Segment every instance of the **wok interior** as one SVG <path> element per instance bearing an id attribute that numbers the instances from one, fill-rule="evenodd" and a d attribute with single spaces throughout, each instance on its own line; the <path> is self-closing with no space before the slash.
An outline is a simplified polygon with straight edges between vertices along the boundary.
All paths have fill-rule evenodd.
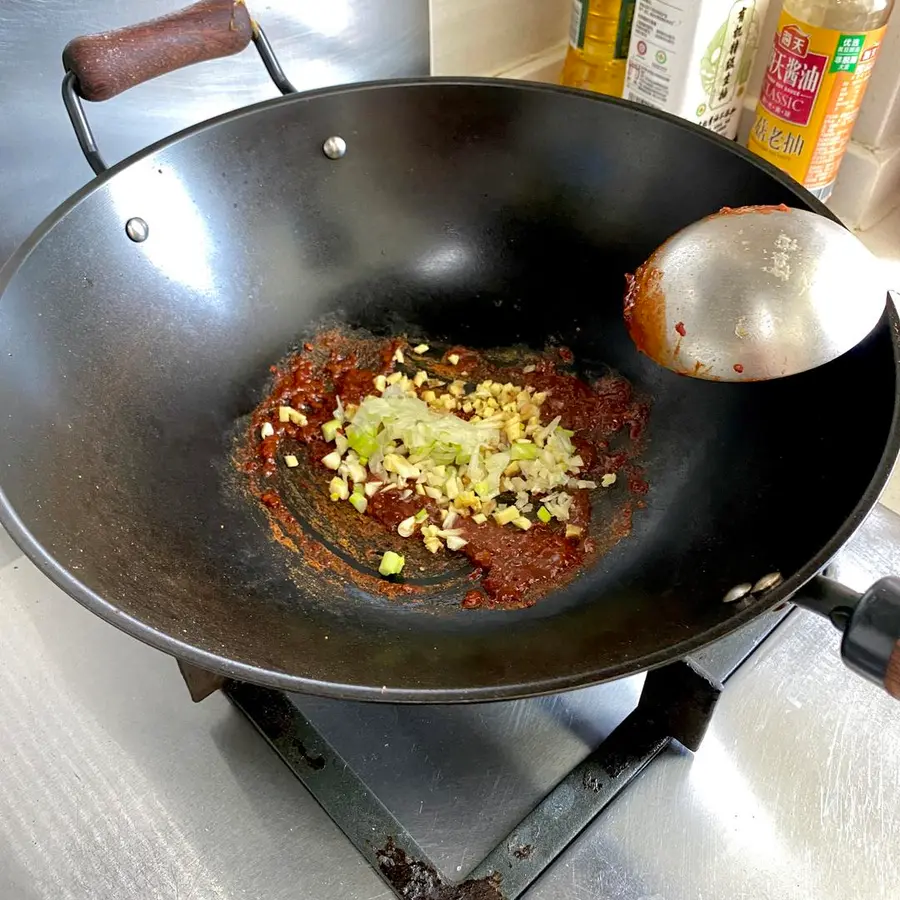
<path id="1" fill-rule="evenodd" d="M 620 319 L 624 276 L 676 229 L 723 206 L 762 203 L 804 204 L 790 188 L 708 135 L 622 105 L 538 88 L 434 83 L 327 92 L 246 111 L 141 158 L 87 194 L 43 237 L 13 276 L 0 303 L 1 486 L 12 509 L 46 553 L 85 587 L 78 599 L 147 640 L 247 678 L 322 692 L 361 696 L 437 690 L 441 699 L 523 693 L 584 683 L 638 668 L 740 613 L 720 602 L 727 588 L 777 569 L 790 576 L 817 554 L 848 517 L 876 472 L 891 426 L 895 368 L 889 329 L 884 323 L 859 348 L 821 370 L 770 383 L 731 385 L 683 379 L 654 366 L 635 351 Z M 479 346 L 562 341 L 587 368 L 613 367 L 653 400 L 643 464 L 651 489 L 631 535 L 575 583 L 521 612 L 436 611 L 386 600 L 305 565 L 274 542 L 257 506 L 236 496 L 230 456 L 235 425 L 262 397 L 270 366 L 322 319 Z M 320 145 L 332 133 L 345 137 L 349 152 L 340 162 L 325 159 Z M 135 214 L 148 221 L 150 236 L 143 245 L 128 240 L 123 223 Z M 865 397 L 865 420 L 846 404 Z"/>

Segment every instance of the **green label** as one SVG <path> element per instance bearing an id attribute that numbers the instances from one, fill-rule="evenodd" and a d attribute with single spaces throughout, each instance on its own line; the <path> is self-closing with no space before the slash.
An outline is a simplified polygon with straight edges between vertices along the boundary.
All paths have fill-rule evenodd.
<path id="1" fill-rule="evenodd" d="M 569 41 L 572 46 L 577 49 L 583 49 L 585 41 L 586 30 L 589 11 L 589 0 L 572 0 L 572 11 L 571 15 Z"/>
<path id="2" fill-rule="evenodd" d="M 841 33 L 838 39 L 832 62 L 829 71 L 831 73 L 846 72 L 851 73 L 855 71 L 864 47 L 866 34 L 845 34 Z"/>
<path id="3" fill-rule="evenodd" d="M 636 0 L 622 0 L 619 16 L 614 53 L 615 59 L 626 59 L 628 55 L 631 34 L 634 15 Z"/>

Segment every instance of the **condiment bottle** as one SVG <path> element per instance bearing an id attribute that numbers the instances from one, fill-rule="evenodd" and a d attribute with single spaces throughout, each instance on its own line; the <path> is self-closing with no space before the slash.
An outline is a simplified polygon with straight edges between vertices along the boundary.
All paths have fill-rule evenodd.
<path id="1" fill-rule="evenodd" d="M 623 89 L 635 0 L 572 0 L 569 45 L 560 81 L 564 85 L 621 97 Z"/>
<path id="2" fill-rule="evenodd" d="M 625 99 L 670 112 L 729 138 L 735 137 L 743 107 L 744 93 L 758 45 L 759 22 L 764 13 L 767 0 L 637 0 L 632 28 L 624 94 Z"/>
<path id="3" fill-rule="evenodd" d="M 894 0 L 785 0 L 775 34 L 774 41 L 747 147 L 796 179 L 822 201 L 831 195 L 841 161 L 849 143 L 851 134 L 893 5 Z"/>

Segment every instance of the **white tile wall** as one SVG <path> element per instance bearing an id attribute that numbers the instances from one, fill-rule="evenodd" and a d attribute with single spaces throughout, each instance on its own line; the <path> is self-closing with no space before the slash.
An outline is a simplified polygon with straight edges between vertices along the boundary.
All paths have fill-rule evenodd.
<path id="1" fill-rule="evenodd" d="M 571 0 L 431 0 L 432 75 L 492 75 L 511 69 L 560 45 L 568 33 Z"/>
<path id="2" fill-rule="evenodd" d="M 861 144 L 879 149 L 895 146 L 900 142 L 900 11 L 894 13 L 883 42 L 853 133 L 853 139 Z"/>
<path id="3" fill-rule="evenodd" d="M 567 40 L 562 42 L 535 56 L 529 57 L 509 68 L 493 73 L 500 77 L 558 84 L 568 46 Z"/>
<path id="4" fill-rule="evenodd" d="M 827 204 L 849 227 L 865 230 L 876 225 L 897 207 L 900 202 L 900 144 L 877 150 L 853 139 L 842 163 L 834 193 Z"/>

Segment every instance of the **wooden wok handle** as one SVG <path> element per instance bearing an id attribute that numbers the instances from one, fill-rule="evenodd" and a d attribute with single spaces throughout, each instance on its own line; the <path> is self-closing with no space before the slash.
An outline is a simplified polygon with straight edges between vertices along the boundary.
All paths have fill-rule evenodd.
<path id="1" fill-rule="evenodd" d="M 196 63 L 234 54 L 244 50 L 253 38 L 253 24 L 243 0 L 202 0 L 180 11 L 139 24 L 99 34 L 78 37 L 69 42 L 63 52 L 64 67 L 77 78 L 78 92 L 82 98 L 92 101 L 106 100 L 134 86 L 159 76 Z"/>
<path id="2" fill-rule="evenodd" d="M 896 699 L 900 700 L 900 639 L 895 643 L 893 651 L 889 660 L 884 681 L 885 690 Z"/>

